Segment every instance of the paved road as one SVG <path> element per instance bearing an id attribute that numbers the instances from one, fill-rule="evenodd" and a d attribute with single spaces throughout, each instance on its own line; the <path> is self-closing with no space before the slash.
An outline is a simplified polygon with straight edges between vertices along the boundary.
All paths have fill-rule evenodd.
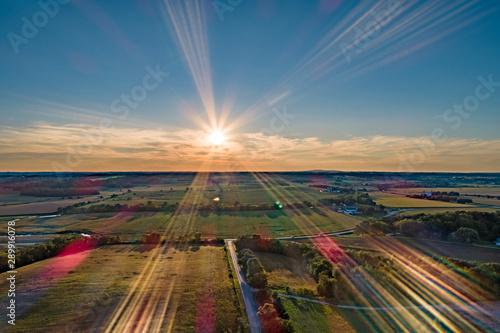
<path id="1" fill-rule="evenodd" d="M 354 231 L 354 229 L 350 230 L 347 230 L 339 232 L 332 233 L 328 233 L 318 234 L 306 236 L 299 236 L 283 237 L 277 238 L 275 239 L 284 240 L 290 240 L 301 239 L 316 238 L 328 236 L 338 236 L 348 234 L 352 234 Z"/>
<path id="2" fill-rule="evenodd" d="M 240 287 L 251 330 L 252 333 L 260 333 L 261 329 L 256 307 L 253 298 L 253 288 L 246 283 L 245 277 L 238 263 L 238 259 L 235 251 L 233 243 L 234 239 L 225 239 L 227 244 L 230 252 L 233 265 L 236 272 L 237 277 Z"/>

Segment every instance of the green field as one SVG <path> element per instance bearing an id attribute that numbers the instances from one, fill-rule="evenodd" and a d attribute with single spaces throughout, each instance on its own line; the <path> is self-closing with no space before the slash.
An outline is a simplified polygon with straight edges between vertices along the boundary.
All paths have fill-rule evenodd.
<path id="1" fill-rule="evenodd" d="M 203 237 L 213 238 L 218 237 L 225 238 L 248 234 L 259 233 L 263 235 L 276 237 L 314 234 L 324 232 L 332 232 L 352 228 L 361 221 L 348 215 L 314 209 L 308 209 L 295 214 L 290 211 L 281 211 L 277 210 L 269 211 L 241 212 L 199 213 L 194 215 L 184 214 L 173 215 L 168 213 L 129 213 L 73 214 L 50 218 L 23 218 L 16 223 L 18 232 L 23 234 L 36 233 L 77 232 L 115 234 L 142 235 L 147 232 L 156 232 L 180 235 L 201 232 Z"/>
<path id="2" fill-rule="evenodd" d="M 38 262 L 18 269 L 16 287 L 18 291 L 16 299 L 18 317 L 15 325 L 8 328 L 5 332 L 75 332 L 77 328 L 89 332 L 96 328 L 102 329 L 106 326 L 120 303 L 128 294 L 153 252 L 140 246 L 124 245 L 113 245 L 63 257 L 57 257 Z M 147 300 L 158 299 L 158 309 L 166 308 L 164 314 L 156 313 L 153 320 L 163 319 L 163 330 L 170 326 L 174 332 L 190 332 L 211 329 L 221 331 L 226 330 L 236 332 L 242 316 L 236 304 L 236 295 L 233 289 L 224 249 L 220 247 L 202 246 L 203 247 L 180 248 L 170 247 L 161 252 L 157 259 L 160 264 L 153 268 L 154 279 L 145 283 L 142 276 L 140 286 L 147 297 L 140 298 L 137 309 L 141 303 L 147 305 Z M 0 275 L 0 289 L 7 290 L 6 278 L 7 272 Z M 134 312 L 131 316 L 146 316 L 147 312 Z M 5 321 L 1 322 L 0 327 L 5 327 Z"/>

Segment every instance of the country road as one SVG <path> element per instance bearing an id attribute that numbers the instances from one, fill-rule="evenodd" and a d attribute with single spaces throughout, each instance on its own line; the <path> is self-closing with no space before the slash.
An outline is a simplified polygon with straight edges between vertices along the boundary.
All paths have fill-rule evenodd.
<path id="1" fill-rule="evenodd" d="M 233 265 L 236 273 L 243 299 L 251 330 L 252 333 L 260 333 L 261 331 L 260 324 L 256 308 L 253 297 L 253 288 L 246 283 L 245 277 L 238 263 L 238 259 L 235 251 L 233 243 L 234 239 L 225 239 L 230 252 Z"/>

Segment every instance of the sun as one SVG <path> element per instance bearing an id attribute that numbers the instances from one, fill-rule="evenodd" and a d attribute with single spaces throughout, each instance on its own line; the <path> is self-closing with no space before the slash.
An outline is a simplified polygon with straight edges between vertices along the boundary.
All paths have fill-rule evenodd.
<path id="1" fill-rule="evenodd" d="M 208 137 L 208 141 L 212 144 L 216 146 L 222 145 L 227 139 L 227 137 L 223 135 L 223 133 L 222 132 L 218 130 L 214 130 Z"/>

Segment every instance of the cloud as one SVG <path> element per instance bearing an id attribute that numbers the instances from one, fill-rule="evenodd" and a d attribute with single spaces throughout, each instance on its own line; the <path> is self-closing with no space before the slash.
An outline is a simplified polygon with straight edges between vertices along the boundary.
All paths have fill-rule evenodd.
<path id="1" fill-rule="evenodd" d="M 325 141 L 317 137 L 291 138 L 276 135 L 270 136 L 260 133 L 229 134 L 230 140 L 223 146 L 213 147 L 207 139 L 208 133 L 201 130 L 183 130 L 116 128 L 103 133 L 88 125 L 55 125 L 44 123 L 34 123 L 24 128 L 2 127 L 0 137 L 0 171 L 54 171 L 54 164 L 67 171 L 125 171 L 212 170 L 225 171 L 246 170 L 306 170 L 310 169 L 349 170 L 400 171 L 402 163 L 410 163 L 415 168 L 409 171 L 500 171 L 500 140 L 490 140 L 451 138 L 440 144 L 435 144 L 427 137 L 416 138 L 387 136 L 353 137 L 343 140 Z"/>

